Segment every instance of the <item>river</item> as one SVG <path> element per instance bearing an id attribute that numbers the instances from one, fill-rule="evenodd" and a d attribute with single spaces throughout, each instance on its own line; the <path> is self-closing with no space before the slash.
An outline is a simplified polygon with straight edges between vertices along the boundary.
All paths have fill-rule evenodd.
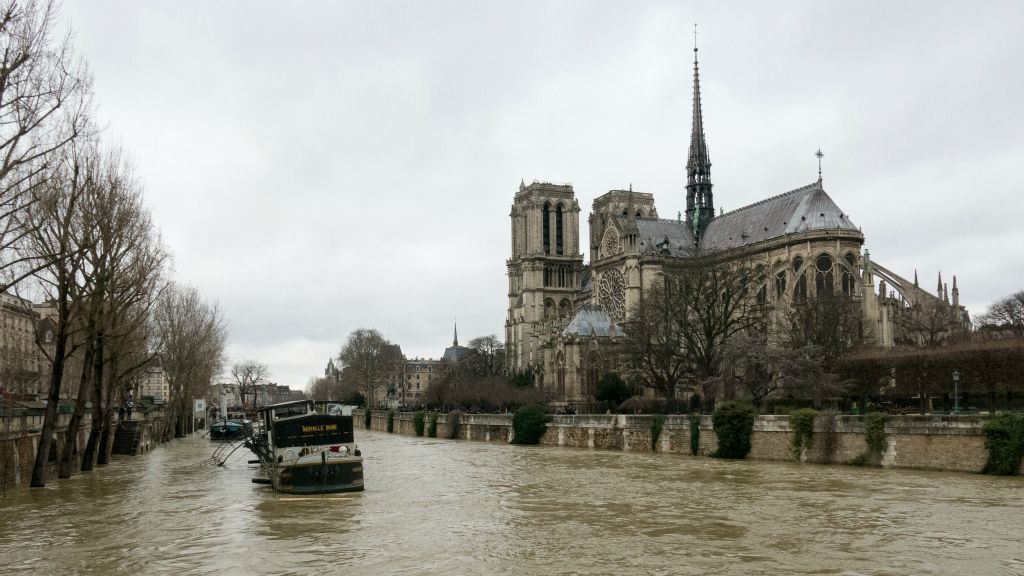
<path id="1" fill-rule="evenodd" d="M 365 458 L 366 492 L 349 495 L 305 498 L 278 495 L 251 481 L 250 454 L 241 448 L 224 467 L 195 464 L 212 453 L 212 443 L 196 438 L 177 440 L 140 457 L 117 457 L 110 466 L 38 489 L 17 488 L 0 500 L 0 574 L 452 574 L 828 574 L 865 575 L 944 574 L 1024 574 L 1024 482 L 1022 478 L 743 461 L 737 462 L 679 456 L 512 446 L 406 437 L 356 430 Z"/>

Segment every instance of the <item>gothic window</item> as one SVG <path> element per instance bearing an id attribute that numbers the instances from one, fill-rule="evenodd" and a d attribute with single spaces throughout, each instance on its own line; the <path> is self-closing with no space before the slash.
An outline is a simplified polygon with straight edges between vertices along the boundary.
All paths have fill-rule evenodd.
<path id="1" fill-rule="evenodd" d="M 550 254 L 550 203 L 545 202 L 543 206 L 543 248 L 545 254 Z"/>
<path id="2" fill-rule="evenodd" d="M 775 279 L 775 287 L 776 295 L 777 299 L 781 299 L 785 293 L 786 287 L 786 273 L 784 269 L 776 274 Z"/>
<path id="3" fill-rule="evenodd" d="M 618 253 L 620 248 L 620 236 L 615 228 L 609 227 L 604 236 L 604 241 L 603 243 L 605 256 L 609 256 Z"/>
<path id="4" fill-rule="evenodd" d="M 551 318 L 554 311 L 555 302 L 551 299 L 546 299 L 544 302 L 544 318 Z"/>
<path id="5" fill-rule="evenodd" d="M 567 299 L 563 299 L 559 304 L 559 315 L 562 317 L 568 316 L 570 312 L 571 305 Z"/>
<path id="6" fill-rule="evenodd" d="M 854 291 L 854 278 L 852 274 L 848 271 L 844 269 L 842 276 L 842 293 L 847 296 L 853 295 Z"/>
<path id="7" fill-rule="evenodd" d="M 565 397 L 566 360 L 563 352 L 559 351 L 556 358 L 557 372 L 557 394 L 559 399 L 564 399 Z"/>
<path id="8" fill-rule="evenodd" d="M 852 253 L 848 253 L 845 255 L 845 259 L 851 268 L 855 267 L 855 258 L 853 254 Z"/>
<path id="9" fill-rule="evenodd" d="M 597 350 L 589 351 L 585 377 L 583 396 L 589 399 L 595 397 L 600 370 L 600 360 Z"/>
<path id="10" fill-rule="evenodd" d="M 763 284 L 759 290 L 757 294 L 757 299 L 758 305 L 763 307 L 767 305 L 767 284 Z"/>
<path id="11" fill-rule="evenodd" d="M 625 306 L 624 296 L 625 286 L 624 276 L 621 270 L 612 268 L 602 274 L 599 286 L 599 301 L 605 309 L 612 317 L 620 319 L 624 318 Z"/>
<path id="12" fill-rule="evenodd" d="M 560 202 L 556 208 L 556 255 L 563 255 L 563 212 L 562 205 Z"/>
<path id="13" fill-rule="evenodd" d="M 800 271 L 803 264 L 803 260 L 801 256 L 796 256 L 793 260 L 793 270 L 795 273 Z"/>
<path id="14" fill-rule="evenodd" d="M 834 286 L 833 263 L 832 259 L 828 255 L 822 254 L 816 259 L 815 266 L 815 287 L 817 295 L 828 294 L 832 293 Z"/>

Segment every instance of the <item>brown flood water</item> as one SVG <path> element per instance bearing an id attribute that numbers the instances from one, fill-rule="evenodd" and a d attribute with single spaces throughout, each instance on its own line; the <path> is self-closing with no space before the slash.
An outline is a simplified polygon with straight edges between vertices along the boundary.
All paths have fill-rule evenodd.
<path id="1" fill-rule="evenodd" d="M 181 439 L 136 458 L 121 457 L 98 471 L 35 490 L 17 488 L 0 501 L 0 574 L 520 574 L 815 574 L 882 575 L 927 574 L 1024 574 L 1024 479 L 828 466 L 719 461 L 707 458 L 509 446 L 403 437 L 357 430 L 357 439 L 366 457 L 366 492 L 318 499 L 281 496 L 251 481 L 250 454 L 241 448 L 223 468 L 194 465 L 211 454 L 214 445 L 203 439 Z"/>

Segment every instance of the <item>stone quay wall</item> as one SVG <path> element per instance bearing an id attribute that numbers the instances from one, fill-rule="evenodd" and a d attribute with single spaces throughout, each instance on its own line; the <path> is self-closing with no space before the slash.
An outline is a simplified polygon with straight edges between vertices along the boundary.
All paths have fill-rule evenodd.
<path id="1" fill-rule="evenodd" d="M 28 485 L 30 480 L 40 439 L 44 416 L 40 415 L 0 416 L 0 484 L 7 486 Z M 57 463 L 66 441 L 66 431 L 72 414 L 58 414 L 54 430 L 54 440 L 51 444 L 47 475 L 54 477 L 57 473 Z M 85 446 L 92 420 L 90 412 L 83 415 L 76 439 L 76 455 L 80 455 Z"/>
<path id="2" fill-rule="evenodd" d="M 0 488 L 29 484 L 43 425 L 44 415 L 18 415 L 14 416 L 0 416 Z M 168 420 L 160 409 L 147 415 L 139 415 L 139 441 L 135 446 L 134 454 L 146 453 L 165 437 Z M 58 414 L 50 450 L 47 475 L 52 478 L 56 477 L 58 460 L 64 449 L 67 428 L 72 414 Z M 91 411 L 84 413 L 76 435 L 75 470 L 80 468 L 80 456 L 85 447 L 92 422 L 92 415 Z M 109 435 L 107 444 L 104 448 L 109 454 L 114 447 L 118 422 L 115 414 L 113 422 L 114 433 Z"/>
<path id="3" fill-rule="evenodd" d="M 983 416 L 914 415 L 910 416 L 889 416 L 886 423 L 886 449 L 878 455 L 867 454 L 868 459 L 885 467 L 966 472 L 981 472 L 987 458 L 982 427 L 987 419 Z M 594 415 L 554 415 L 540 443 L 545 446 L 690 455 L 690 417 L 686 415 L 665 415 L 661 434 L 652 451 L 652 427 L 656 417 L 649 415 L 594 414 Z M 868 452 L 863 419 L 858 416 L 837 416 L 830 449 L 823 419 L 819 416 L 815 421 L 812 441 L 799 456 L 799 460 L 814 463 L 845 463 Z M 510 444 L 512 437 L 512 414 L 462 414 L 453 433 L 448 414 L 438 413 L 437 418 L 437 437 Z M 793 432 L 788 415 L 762 415 L 755 418 L 748 459 L 771 461 L 796 461 L 791 446 Z M 709 415 L 700 416 L 699 456 L 707 456 L 717 450 L 718 440 Z M 415 436 L 414 412 L 394 413 L 394 433 Z M 388 412 L 374 410 L 370 429 L 386 432 Z M 357 409 L 355 417 L 357 427 L 362 427 L 364 414 Z M 430 416 L 425 414 L 425 428 L 429 426 Z"/>

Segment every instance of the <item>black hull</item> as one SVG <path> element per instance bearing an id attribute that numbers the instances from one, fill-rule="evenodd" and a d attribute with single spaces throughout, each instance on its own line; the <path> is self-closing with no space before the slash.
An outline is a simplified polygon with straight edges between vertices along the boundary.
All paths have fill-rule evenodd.
<path id="1" fill-rule="evenodd" d="M 319 494 L 363 491 L 363 464 L 360 460 L 352 461 L 332 462 L 330 461 L 288 466 L 280 466 L 277 470 L 275 488 L 278 492 L 293 494 Z"/>

